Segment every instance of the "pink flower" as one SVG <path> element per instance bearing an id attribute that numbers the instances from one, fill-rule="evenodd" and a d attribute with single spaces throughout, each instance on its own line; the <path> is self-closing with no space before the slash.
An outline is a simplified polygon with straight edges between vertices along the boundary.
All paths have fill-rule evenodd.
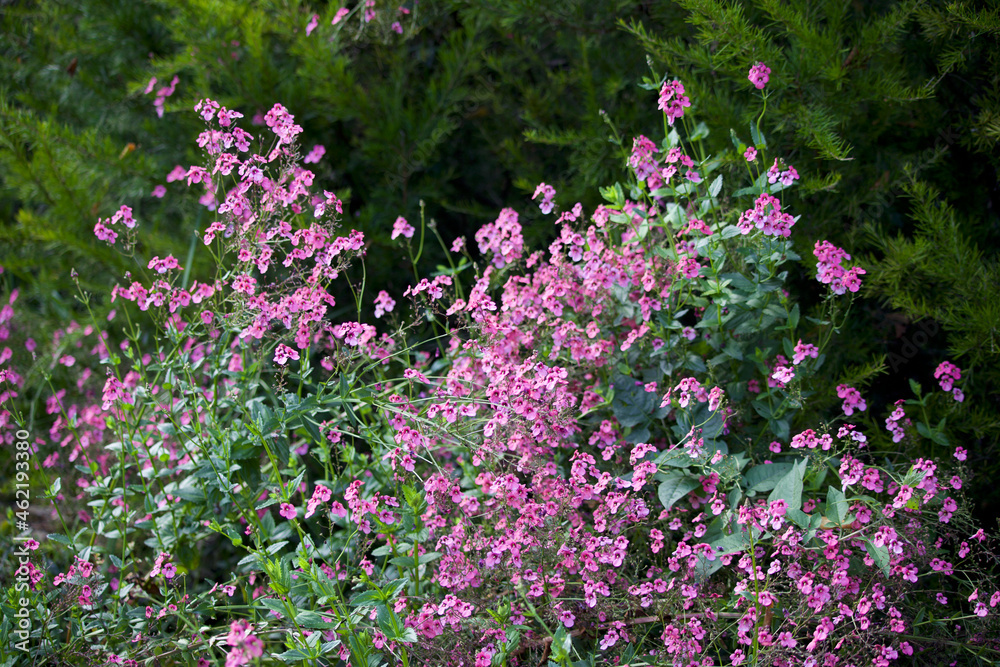
<path id="1" fill-rule="evenodd" d="M 666 115 L 669 125 L 673 125 L 676 120 L 684 115 L 684 109 L 691 106 L 690 99 L 686 96 L 684 87 L 678 79 L 671 82 L 665 82 L 661 88 L 658 99 L 658 109 L 662 111 Z"/>
<path id="2" fill-rule="evenodd" d="M 770 68 L 761 62 L 759 62 L 752 66 L 748 75 L 748 80 L 758 89 L 763 89 L 769 80 L 769 76 L 771 72 Z"/>
<path id="3" fill-rule="evenodd" d="M 407 238 L 412 238 L 416 229 L 406 221 L 406 219 L 400 216 L 396 220 L 393 226 L 393 230 L 390 238 L 394 240 L 401 235 Z"/>
<path id="4" fill-rule="evenodd" d="M 232 621 L 226 644 L 234 648 L 227 656 L 226 667 L 240 667 L 251 663 L 263 655 L 264 644 L 261 640 L 252 634 L 253 626 L 245 620 Z"/>
<path id="5" fill-rule="evenodd" d="M 781 383 L 789 383 L 794 377 L 794 372 L 793 368 L 784 366 L 777 366 L 774 370 L 771 377 L 775 380 Z"/>
<path id="6" fill-rule="evenodd" d="M 234 280 L 232 285 L 234 290 L 239 293 L 245 294 L 251 296 L 255 293 L 257 280 L 247 274 L 241 274 Z"/>
<path id="7" fill-rule="evenodd" d="M 308 23 L 306 27 L 306 35 L 309 36 L 314 29 L 318 26 L 319 16 L 318 14 L 313 14 Z"/>
<path id="8" fill-rule="evenodd" d="M 807 358 L 818 359 L 818 349 L 815 345 L 809 344 L 804 344 L 800 339 L 794 348 L 793 365 L 797 365 L 803 362 Z"/>
<path id="9" fill-rule="evenodd" d="M 154 565 L 148 576 L 151 578 L 157 576 L 162 573 L 166 579 L 171 579 L 176 573 L 176 566 L 168 561 L 173 557 L 167 553 L 160 553 L 154 561 Z"/>
<path id="10" fill-rule="evenodd" d="M 543 214 L 550 214 L 554 207 L 554 198 L 556 194 L 556 190 L 551 186 L 541 182 L 536 188 L 532 198 L 534 200 L 541 196 L 542 200 L 539 205 L 539 207 Z"/>
<path id="11" fill-rule="evenodd" d="M 330 25 L 336 25 L 345 19 L 350 12 L 348 8 L 342 6 L 336 13 Z"/>
<path id="12" fill-rule="evenodd" d="M 99 221 L 94 228 L 94 234 L 99 239 L 113 245 L 117 241 L 118 233 L 107 227 Z"/>
<path id="13" fill-rule="evenodd" d="M 161 260 L 159 257 L 155 256 L 149 261 L 147 268 L 154 270 L 159 274 L 163 274 L 170 270 L 181 269 L 176 259 L 172 256 L 168 256 Z"/>
<path id="14" fill-rule="evenodd" d="M 940 364 L 936 369 L 934 373 L 934 377 L 939 380 L 940 388 L 945 391 L 951 391 L 953 387 L 953 383 L 961 378 L 961 370 L 951 362 L 945 361 Z"/>
<path id="15" fill-rule="evenodd" d="M 299 353 L 295 350 L 283 344 L 279 344 L 276 349 L 274 355 L 274 360 L 277 365 L 285 365 L 289 359 L 298 360 L 300 357 Z"/>
<path id="16" fill-rule="evenodd" d="M 815 242 L 814 254 L 818 260 L 817 269 L 817 280 L 825 284 L 829 284 L 832 292 L 840 296 L 847 291 L 854 293 L 860 289 L 861 283 L 860 276 L 866 274 L 866 270 L 856 267 L 845 269 L 841 262 L 852 259 L 848 253 L 824 240 Z"/>
<path id="17" fill-rule="evenodd" d="M 746 149 L 743 155 L 745 159 L 749 162 L 754 162 L 757 157 L 757 151 L 755 147 L 751 146 Z"/>
<path id="18" fill-rule="evenodd" d="M 965 461 L 967 458 L 967 451 L 963 447 L 959 446 L 954 450 L 954 456 L 957 460 L 961 461 Z"/>
<path id="19" fill-rule="evenodd" d="M 378 294 L 375 299 L 375 317 L 379 318 L 386 313 L 393 310 L 396 302 L 392 299 L 386 291 L 382 290 Z"/>
<path id="20" fill-rule="evenodd" d="M 857 389 L 844 385 L 838 385 L 837 390 L 837 396 L 843 399 L 842 408 L 845 415 L 850 416 L 854 413 L 855 409 L 859 411 L 865 411 L 867 407 L 866 403 Z"/>
<path id="21" fill-rule="evenodd" d="M 643 135 L 634 138 L 632 153 L 628 160 L 628 164 L 633 170 L 640 181 L 644 181 L 652 174 L 656 171 L 657 165 L 654 155 L 658 150 L 654 142 Z M 538 190 L 534 196 L 538 196 Z"/>
<path id="22" fill-rule="evenodd" d="M 281 503 L 279 511 L 279 515 L 288 520 L 294 519 L 297 515 L 297 511 L 295 507 L 289 503 Z"/>
<path id="23" fill-rule="evenodd" d="M 325 153 L 327 151 L 323 145 L 316 144 L 313 147 L 303 160 L 303 163 L 309 164 L 312 163 L 318 163 Z"/>
<path id="24" fill-rule="evenodd" d="M 120 402 L 124 404 L 133 404 L 134 400 L 132 396 L 115 376 L 109 376 L 106 381 L 103 392 L 103 402 L 102 409 L 107 410 L 116 402 Z"/>
<path id="25" fill-rule="evenodd" d="M 154 198 L 162 198 L 166 195 L 167 191 L 164 185 L 160 184 L 155 186 L 151 194 Z"/>

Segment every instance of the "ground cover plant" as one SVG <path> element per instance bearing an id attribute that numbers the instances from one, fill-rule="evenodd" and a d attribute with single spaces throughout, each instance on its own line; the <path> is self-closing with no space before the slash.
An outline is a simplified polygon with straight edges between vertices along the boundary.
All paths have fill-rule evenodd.
<path id="1" fill-rule="evenodd" d="M 140 253 L 143 220 L 127 206 L 94 223 L 94 236 L 136 264 L 108 295 L 112 313 L 65 326 L 51 342 L 36 341 L 13 291 L 4 310 L 3 426 L 26 497 L 13 518 L 46 529 L 24 532 L 7 551 L 21 564 L 2 601 L 5 664 L 614 665 L 795 665 L 988 664 L 1000 657 L 1000 591 L 991 580 L 993 538 L 971 521 L 963 492 L 967 449 L 945 437 L 946 422 L 963 400 L 963 369 L 942 358 L 932 387 L 916 383 L 883 414 L 868 408 L 864 391 L 883 359 L 833 375 L 825 362 L 842 337 L 867 270 L 826 238 L 808 239 L 812 257 L 799 257 L 792 245 L 799 213 L 789 201 L 800 175 L 787 156 L 771 154 L 765 134 L 769 64 L 754 62 L 739 93 L 758 100 L 762 112 L 750 127 L 729 130 L 730 149 L 710 156 L 705 147 L 711 128 L 700 122 L 682 81 L 653 72 L 641 84 L 663 121 L 648 134 L 619 140 L 623 178 L 599 191 L 606 203 L 586 210 L 544 182 L 469 237 L 446 238 L 430 218 L 398 217 L 389 234 L 414 269 L 406 314 L 386 288 L 367 279 L 366 238 L 345 219 L 342 200 L 312 173 L 293 111 L 275 103 L 257 122 L 208 98 L 197 103 L 205 161 L 177 175 L 200 194 L 211 177 L 219 205 L 198 239 L 216 273 L 195 278 L 189 259 Z M 519 209 L 536 206 L 558 232 L 549 248 L 526 249 Z M 803 265 L 824 288 L 820 304 L 805 310 L 788 289 L 789 272 Z M 436 243 L 447 264 L 421 274 L 421 257 Z M 81 288 L 78 298 L 89 313 L 99 296 Z M 331 285 L 337 283 L 351 301 L 337 304 Z"/>

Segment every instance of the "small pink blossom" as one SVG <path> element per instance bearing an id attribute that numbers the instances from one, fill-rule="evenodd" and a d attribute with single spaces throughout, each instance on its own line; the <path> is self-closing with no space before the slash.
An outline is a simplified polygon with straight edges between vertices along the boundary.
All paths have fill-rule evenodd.
<path id="1" fill-rule="evenodd" d="M 412 238 L 415 232 L 415 228 L 406 221 L 406 219 L 400 216 L 396 220 L 393 226 L 393 230 L 390 238 L 394 240 L 401 235 L 407 238 Z"/>
<path id="2" fill-rule="evenodd" d="M 539 205 L 539 207 L 543 214 L 550 214 L 554 207 L 554 198 L 556 194 L 556 190 L 551 186 L 541 182 L 536 188 L 532 200 L 534 200 L 541 196 L 542 200 Z"/>
<path id="3" fill-rule="evenodd" d="M 768 82 L 771 69 L 762 62 L 759 62 L 754 65 L 751 68 L 748 75 L 748 80 L 758 89 L 763 89 Z"/>
<path id="4" fill-rule="evenodd" d="M 318 163 L 325 153 L 327 149 L 322 145 L 316 143 L 303 160 L 303 163 L 309 164 L 312 163 Z"/>
<path id="5" fill-rule="evenodd" d="M 279 344 L 275 350 L 274 357 L 274 362 L 279 365 L 285 365 L 289 359 L 296 360 L 300 358 L 299 352 L 283 344 Z"/>
<path id="6" fill-rule="evenodd" d="M 347 17 L 350 11 L 347 7 L 341 7 L 336 13 L 332 20 L 331 25 L 336 25 L 342 21 Z"/>

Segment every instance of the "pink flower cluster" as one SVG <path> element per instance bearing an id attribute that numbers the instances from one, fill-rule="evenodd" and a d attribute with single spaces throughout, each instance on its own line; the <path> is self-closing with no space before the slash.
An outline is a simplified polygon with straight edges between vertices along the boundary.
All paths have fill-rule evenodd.
<path id="1" fill-rule="evenodd" d="M 855 293 L 860 289 L 861 283 L 860 276 L 866 274 L 865 270 L 859 267 L 846 268 L 841 264 L 846 260 L 850 260 L 851 256 L 843 250 L 824 240 L 815 242 L 814 254 L 818 261 L 817 270 L 817 280 L 830 286 L 831 290 L 834 294 L 841 295 L 848 291 Z"/>
<path id="2" fill-rule="evenodd" d="M 640 181 L 645 181 L 657 168 L 657 163 L 653 156 L 658 150 L 655 144 L 645 136 L 641 135 L 634 139 L 633 149 L 628 161 L 629 165 L 633 170 Z"/>
<path id="3" fill-rule="evenodd" d="M 389 239 L 395 240 L 397 237 L 402 236 L 408 239 L 413 237 L 415 230 L 413 226 L 409 224 L 405 218 L 398 216 L 394 223 L 392 232 Z"/>
<path id="4" fill-rule="evenodd" d="M 542 200 L 539 204 L 539 208 L 543 214 L 550 214 L 554 207 L 554 198 L 556 194 L 554 187 L 541 182 L 536 188 L 531 200 L 534 200 L 541 196 Z"/>
<path id="5" fill-rule="evenodd" d="M 809 344 L 804 344 L 801 339 L 800 339 L 794 348 L 793 360 L 792 361 L 795 366 L 801 363 L 807 358 L 817 359 L 819 350 L 815 345 Z"/>
<path id="6" fill-rule="evenodd" d="M 902 405 L 905 402 L 901 399 L 895 402 L 895 408 L 885 422 L 886 429 L 892 434 L 892 439 L 894 443 L 900 442 L 905 436 L 905 432 L 902 424 L 909 423 L 909 419 L 906 419 L 905 412 Z"/>
<path id="7" fill-rule="evenodd" d="M 662 111 L 666 116 L 669 124 L 672 126 L 677 119 L 681 118 L 684 114 L 684 109 L 691 106 L 690 99 L 686 96 L 684 87 L 678 79 L 671 82 L 665 82 L 660 89 L 658 101 L 658 109 Z"/>
<path id="8" fill-rule="evenodd" d="M 131 208 L 124 205 L 107 220 L 103 220 L 99 219 L 94 228 L 94 233 L 97 238 L 114 246 L 119 234 L 113 230 L 113 226 L 120 222 L 128 229 L 134 229 L 136 225 Z"/>
<path id="9" fill-rule="evenodd" d="M 785 187 L 791 186 L 793 182 L 799 179 L 799 175 L 796 169 L 789 165 L 779 165 L 779 160 L 776 158 L 773 165 L 768 170 L 768 183 L 773 184 L 780 182 Z M 783 170 L 782 166 L 786 166 Z"/>
<path id="10" fill-rule="evenodd" d="M 939 384 L 942 390 L 952 392 L 955 401 L 960 402 L 964 401 L 964 394 L 959 388 L 954 386 L 954 383 L 961 379 L 961 370 L 951 362 L 945 361 L 940 364 L 936 369 L 934 373 L 934 377 L 939 380 Z"/>
<path id="11" fill-rule="evenodd" d="M 226 658 L 225 667 L 239 667 L 253 663 L 264 654 L 264 642 L 253 634 L 253 625 L 244 620 L 236 620 L 231 623 L 229 632 L 227 636 L 227 645 L 232 647 Z"/>
<path id="12" fill-rule="evenodd" d="M 166 579 L 170 579 L 174 577 L 177 569 L 175 565 L 171 562 L 172 556 L 166 553 L 160 553 L 155 560 L 154 565 L 148 576 L 152 578 L 162 574 Z"/>
<path id="13" fill-rule="evenodd" d="M 764 235 L 788 238 L 795 223 L 794 217 L 787 213 L 782 212 L 780 199 L 767 193 L 762 193 L 757 199 L 753 208 L 745 211 L 740 215 L 737 227 L 742 234 L 746 235 L 755 229 L 759 230 Z"/>
<path id="14" fill-rule="evenodd" d="M 512 263 L 521 257 L 523 250 L 523 238 L 517 212 L 510 208 L 505 208 L 500 213 L 496 221 L 485 225 L 476 232 L 475 236 L 480 252 L 486 255 L 492 255 L 492 265 L 498 269 Z M 543 201 L 542 211 L 547 212 Z M 551 201 L 549 201 L 549 210 L 551 210 Z M 553 195 L 555 191 L 550 189 Z"/>
<path id="15" fill-rule="evenodd" d="M 163 118 L 164 112 L 165 100 L 173 94 L 179 81 L 178 77 L 174 76 L 169 85 L 162 87 L 156 91 L 156 96 L 154 100 L 154 107 L 159 118 Z M 144 91 L 144 95 L 152 92 L 157 82 L 157 77 L 152 77 Z"/>
<path id="16" fill-rule="evenodd" d="M 839 398 L 843 399 L 842 409 L 845 415 L 852 416 L 855 410 L 864 411 L 867 407 L 866 403 L 857 389 L 842 384 L 837 386 L 836 390 Z"/>
<path id="17" fill-rule="evenodd" d="M 758 62 L 750 68 L 748 79 L 757 89 L 763 89 L 769 81 L 769 76 L 772 70 L 762 62 Z"/>

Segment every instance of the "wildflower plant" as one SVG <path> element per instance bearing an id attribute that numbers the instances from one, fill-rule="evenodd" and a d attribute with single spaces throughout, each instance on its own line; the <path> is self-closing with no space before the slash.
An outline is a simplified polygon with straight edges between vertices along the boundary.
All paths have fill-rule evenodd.
<path id="1" fill-rule="evenodd" d="M 74 394 L 52 386 L 45 431 L 24 407 L 22 375 L 5 368 L 4 420 L 31 427 L 56 528 L 44 540 L 46 565 L 27 591 L 6 590 L 4 631 L 14 627 L 13 596 L 29 596 L 32 655 L 136 664 L 154 659 L 175 664 L 528 665 L 889 665 L 945 647 L 972 660 L 997 656 L 999 593 L 986 576 L 990 538 L 972 526 L 962 496 L 962 457 L 931 430 L 926 395 L 898 405 L 881 427 L 862 394 L 865 377 L 826 387 L 824 363 L 866 275 L 840 248 L 816 239 L 817 279 L 827 291 L 816 311 L 806 315 L 785 286 L 802 261 L 790 244 L 798 218 L 790 197 L 799 175 L 783 156 L 771 156 L 759 120 L 750 128 L 751 146 L 732 131 L 733 152 L 713 157 L 703 150 L 709 128 L 692 120 L 697 108 L 679 80 L 654 77 L 642 85 L 658 94 L 665 136 L 619 141 L 627 179 L 601 190 L 606 203 L 589 212 L 540 183 L 533 199 L 557 230 L 549 249 L 527 252 L 516 207 L 505 208 L 469 242 L 447 242 L 431 222 L 396 219 L 390 233 L 416 264 L 427 242 L 438 242 L 450 263 L 405 289 L 418 317 L 407 322 L 383 287 L 366 285 L 364 236 L 343 226 L 339 197 L 316 184 L 295 143 L 300 129 L 289 111 L 275 104 L 257 137 L 240 127 L 240 114 L 207 99 L 199 103 L 207 163 L 187 168 L 183 179 L 214 194 L 218 216 L 200 234 L 218 272 L 196 280 L 187 261 L 153 257 L 115 287 L 113 324 L 66 327 L 79 348 L 58 340 L 35 362 L 81 369 Z M 116 223 L 140 235 L 143 221 L 123 211 L 94 231 L 114 246 Z M 894 442 L 928 438 L 942 455 L 911 460 Z M 935 376 L 955 401 L 962 371 L 948 363 Z M 354 302 L 340 305 L 329 294 L 335 280 L 346 284 Z M 764 90 L 771 70 L 757 62 L 748 78 Z M 906 411 L 914 404 L 922 414 L 912 429 Z M 156 325 L 142 328 L 136 314 L 145 312 Z"/>

